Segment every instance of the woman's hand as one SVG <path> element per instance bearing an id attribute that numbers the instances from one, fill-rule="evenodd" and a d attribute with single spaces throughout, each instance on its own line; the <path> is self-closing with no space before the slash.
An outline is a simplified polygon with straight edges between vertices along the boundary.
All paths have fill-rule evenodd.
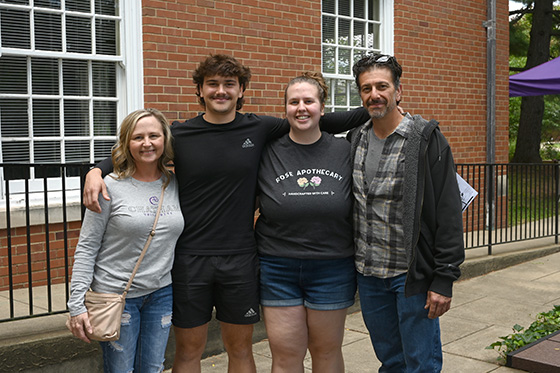
<path id="1" fill-rule="evenodd" d="M 90 344 L 90 339 L 86 336 L 85 329 L 88 333 L 92 333 L 93 329 L 89 321 L 88 315 L 87 311 L 83 313 L 75 316 L 71 316 L 66 323 L 67 328 L 71 331 L 73 335 L 86 342 Z"/>

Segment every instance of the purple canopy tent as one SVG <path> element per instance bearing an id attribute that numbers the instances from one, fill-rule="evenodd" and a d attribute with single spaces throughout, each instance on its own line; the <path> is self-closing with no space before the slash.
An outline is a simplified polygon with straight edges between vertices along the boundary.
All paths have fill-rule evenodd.
<path id="1" fill-rule="evenodd" d="M 509 97 L 526 96 L 535 96 L 553 94 L 560 94 L 560 57 L 557 58 L 517 74 L 511 75 L 509 78 Z"/>

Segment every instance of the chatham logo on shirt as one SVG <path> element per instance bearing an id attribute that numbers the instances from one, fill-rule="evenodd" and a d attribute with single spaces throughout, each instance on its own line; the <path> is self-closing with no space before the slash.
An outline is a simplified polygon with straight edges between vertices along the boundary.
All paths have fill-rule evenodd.
<path id="1" fill-rule="evenodd" d="M 242 145 L 242 148 L 250 148 L 255 146 L 249 138 L 247 138 Z"/>

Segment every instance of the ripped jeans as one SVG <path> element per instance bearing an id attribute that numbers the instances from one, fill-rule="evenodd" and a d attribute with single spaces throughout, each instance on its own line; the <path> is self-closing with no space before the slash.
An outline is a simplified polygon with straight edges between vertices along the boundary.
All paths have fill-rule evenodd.
<path id="1" fill-rule="evenodd" d="M 151 373 L 162 372 L 165 352 L 171 325 L 172 305 L 172 286 L 168 285 L 148 295 L 135 298 L 127 298 L 121 322 L 120 340 L 109 342 L 100 342 L 103 353 L 103 365 L 105 373 L 125 373 L 129 372 L 142 373 Z"/>

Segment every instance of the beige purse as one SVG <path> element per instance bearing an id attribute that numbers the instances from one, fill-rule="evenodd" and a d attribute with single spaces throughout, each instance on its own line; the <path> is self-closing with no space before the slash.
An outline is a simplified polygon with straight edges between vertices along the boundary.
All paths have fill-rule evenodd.
<path id="1" fill-rule="evenodd" d="M 84 303 L 88 311 L 88 315 L 89 321 L 94 331 L 90 334 L 85 330 L 86 334 L 90 340 L 105 341 L 111 341 L 118 340 L 120 336 L 121 319 L 125 304 L 126 290 L 123 294 L 111 293 L 101 293 L 95 292 L 90 289 L 85 295 Z"/>
<path id="2" fill-rule="evenodd" d="M 88 338 L 92 340 L 103 341 L 111 341 L 118 340 L 120 336 L 121 317 L 124 310 L 126 295 L 130 288 L 134 277 L 153 238 L 161 209 L 165 187 L 162 190 L 156 215 L 152 229 L 123 293 L 122 294 L 112 293 L 101 293 L 90 290 L 86 291 L 84 303 L 88 312 L 88 317 L 93 330 L 91 334 L 86 331 Z"/>

